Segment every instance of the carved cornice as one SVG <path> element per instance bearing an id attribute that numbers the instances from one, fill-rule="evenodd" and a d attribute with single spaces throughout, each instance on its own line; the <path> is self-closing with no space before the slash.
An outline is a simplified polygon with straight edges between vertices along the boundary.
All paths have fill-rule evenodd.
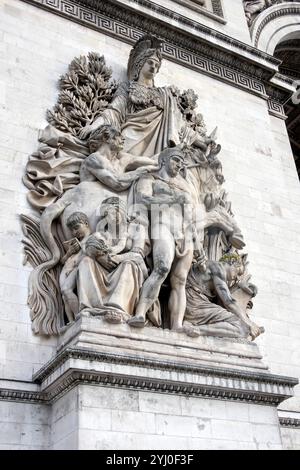
<path id="1" fill-rule="evenodd" d="M 287 417 L 279 417 L 279 420 L 280 426 L 284 427 L 295 428 L 300 428 L 300 419 L 293 418 Z"/>
<path id="2" fill-rule="evenodd" d="M 42 392 L 29 391 L 25 390 L 9 389 L 1 389 L 0 387 L 0 400 L 5 401 L 23 402 L 32 403 L 39 403 L 43 404 L 47 403 L 47 396 Z"/>
<path id="3" fill-rule="evenodd" d="M 132 44 L 139 36 L 145 32 L 150 32 L 155 33 L 167 40 L 169 35 L 174 44 L 184 47 L 185 36 L 178 36 L 178 32 L 179 28 L 170 24 L 170 20 L 175 20 L 182 29 L 188 27 L 193 30 L 193 42 L 200 41 L 211 47 L 203 51 L 214 55 L 214 49 L 221 48 L 221 44 L 223 43 L 224 54 L 230 55 L 231 51 L 225 50 L 229 45 L 237 49 L 235 56 L 239 53 L 247 53 L 257 59 L 267 61 L 271 67 L 276 68 L 281 62 L 272 56 L 252 46 L 196 21 L 186 17 L 165 7 L 155 3 L 150 0 L 131 0 L 135 3 L 148 8 L 149 13 L 142 12 L 128 6 L 122 5 L 121 0 L 106 0 L 105 2 L 97 0 L 21 0 L 51 11 L 83 24 L 88 27 L 99 30 L 103 29 L 105 34 L 114 34 L 122 40 Z M 137 28 L 133 36 L 128 35 L 126 30 L 119 31 L 110 24 L 106 25 L 102 25 L 100 13 L 110 18 L 121 21 L 125 25 Z M 153 16 L 153 13 L 159 14 L 166 19 L 164 22 Z M 196 36 L 195 32 L 206 36 L 206 41 L 204 38 Z M 259 68 L 259 64 L 255 64 L 253 70 Z M 190 41 L 189 46 L 194 47 Z M 218 45 L 215 40 L 220 41 Z M 99 17 L 94 15 L 99 13 Z M 181 30 L 181 34 L 185 32 Z"/>
<path id="4" fill-rule="evenodd" d="M 66 348 L 40 370 L 34 377 L 35 382 L 43 385 L 45 390 L 37 392 L 20 390 L 0 389 L 0 400 L 11 401 L 50 404 L 79 384 L 96 384 L 104 386 L 151 391 L 163 393 L 224 399 L 276 406 L 284 400 L 293 396 L 293 387 L 299 383 L 297 379 L 265 373 L 215 367 L 200 366 L 133 356 L 90 351 L 78 348 Z M 192 382 L 184 377 L 195 377 L 199 379 Z M 107 365 L 116 366 L 114 373 L 113 367 L 107 372 Z M 161 374 L 152 374 L 148 371 L 161 371 Z M 99 371 L 94 363 L 91 368 L 91 362 L 98 364 Z M 128 367 L 132 367 L 132 375 Z M 137 373 L 137 367 L 141 373 Z"/>
<path id="5" fill-rule="evenodd" d="M 277 406 L 284 400 L 291 396 L 289 395 L 284 396 L 274 393 L 265 393 L 259 390 L 255 390 L 251 382 L 251 390 L 242 388 L 238 390 L 228 386 L 227 388 L 210 385 L 201 385 L 168 381 L 155 378 L 141 377 L 129 377 L 125 375 L 100 372 L 81 371 L 73 371 L 56 385 L 55 389 L 47 393 L 49 402 L 55 401 L 77 385 L 82 384 L 97 384 L 103 386 L 149 391 L 163 393 L 184 395 L 226 400 L 242 401 L 273 406 Z"/>
<path id="6" fill-rule="evenodd" d="M 268 106 L 269 114 L 281 119 L 286 120 L 287 118 L 284 107 L 285 104 L 289 99 L 292 95 L 294 91 L 293 81 L 291 78 L 280 73 L 277 73 L 272 80 L 277 83 L 272 83 L 266 84 L 266 92 L 268 96 Z"/>
<path id="7" fill-rule="evenodd" d="M 262 372 L 256 372 L 216 367 L 198 366 L 172 361 L 167 361 L 121 354 L 98 352 L 77 348 L 66 348 L 40 370 L 34 377 L 35 382 L 44 385 L 49 401 L 56 399 L 79 383 L 87 383 L 154 391 L 243 401 L 268 404 L 276 406 L 284 400 L 293 395 L 292 388 L 298 383 L 298 379 L 278 376 Z M 116 373 L 112 371 L 108 372 L 106 367 L 100 370 L 84 368 L 82 360 L 88 364 L 94 362 L 101 366 L 107 364 L 117 366 Z M 202 383 L 196 381 L 192 383 L 182 378 L 188 375 L 201 379 Z M 141 375 L 128 373 L 128 366 L 134 370 L 137 366 L 141 372 Z M 171 378 L 170 372 L 177 372 L 173 376 L 179 378 L 175 380 Z M 161 374 L 152 374 L 148 371 L 161 371 Z M 76 370 L 75 364 L 77 359 L 80 370 Z M 61 370 L 65 371 L 58 380 L 58 377 Z M 121 366 L 125 366 L 126 372 L 122 372 Z M 51 377 L 55 377 L 54 382 L 51 384 Z"/>
<path id="8" fill-rule="evenodd" d="M 134 0 L 138 4 L 149 7 L 149 14 L 121 4 L 118 0 L 107 0 L 103 2 L 92 0 L 22 0 L 35 5 L 106 34 L 117 38 L 124 42 L 132 44 L 146 31 L 160 36 L 165 40 L 163 52 L 166 58 L 189 68 L 216 78 L 266 99 L 264 80 L 268 81 L 275 73 L 280 62 L 271 56 L 259 50 L 194 21 L 148 0 Z M 153 16 L 154 12 L 164 17 L 164 21 Z M 179 26 L 175 26 L 170 20 L 176 20 Z M 192 29 L 193 33 L 189 32 L 188 28 Z"/>
<path id="9" fill-rule="evenodd" d="M 291 5 L 279 4 L 281 5 L 276 5 L 277 9 L 274 9 L 274 6 L 264 11 L 265 15 L 264 19 L 260 23 L 255 33 L 255 37 L 253 37 L 253 41 L 256 48 L 258 45 L 259 39 L 262 31 L 266 25 L 277 18 L 289 15 L 300 15 L 300 4 Z M 255 27 L 260 18 L 259 19 L 259 15 L 256 20 L 252 23 L 251 31 L 254 35 Z"/>
<path id="10" fill-rule="evenodd" d="M 106 362 L 125 365 L 146 367 L 152 369 L 154 368 L 169 371 L 199 373 L 207 375 L 217 375 L 224 378 L 228 377 L 245 380 L 255 380 L 258 376 L 261 382 L 274 382 L 285 386 L 290 384 L 297 385 L 298 379 L 287 377 L 274 375 L 267 373 L 262 373 L 232 369 L 204 366 L 197 366 L 186 363 L 180 363 L 173 361 L 166 361 L 144 357 L 138 357 L 129 355 L 104 352 L 91 351 L 86 349 L 76 348 L 66 348 L 60 352 L 57 356 L 42 367 L 33 377 L 34 382 L 40 383 L 46 379 L 51 374 L 65 363 L 67 359 L 82 359 L 92 361 Z"/>
<path id="11" fill-rule="evenodd" d="M 294 81 L 294 79 L 286 75 L 284 75 L 281 73 L 276 73 L 276 78 L 281 80 L 283 82 L 291 86 L 293 85 Z"/>

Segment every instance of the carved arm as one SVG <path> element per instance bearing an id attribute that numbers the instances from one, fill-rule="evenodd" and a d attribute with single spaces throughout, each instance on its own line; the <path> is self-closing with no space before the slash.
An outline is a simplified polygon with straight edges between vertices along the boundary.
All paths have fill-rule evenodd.
<path id="1" fill-rule="evenodd" d="M 227 284 L 225 280 L 220 277 L 220 275 L 214 274 L 213 277 L 213 282 L 215 290 L 219 298 L 222 302 L 225 308 L 229 311 L 233 313 L 245 324 L 249 327 L 251 335 L 253 339 L 261 333 L 261 329 L 253 322 L 249 319 L 245 312 L 238 306 L 237 302 L 233 299 L 231 295 Z"/>

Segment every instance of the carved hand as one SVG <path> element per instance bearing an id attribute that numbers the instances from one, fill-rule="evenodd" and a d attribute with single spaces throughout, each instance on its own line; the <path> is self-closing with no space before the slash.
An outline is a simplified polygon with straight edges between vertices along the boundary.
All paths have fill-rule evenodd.
<path id="1" fill-rule="evenodd" d="M 261 328 L 253 322 L 251 321 L 249 325 L 250 329 L 250 333 L 252 340 L 253 340 L 262 333 Z"/>
<path id="2" fill-rule="evenodd" d="M 140 167 L 139 168 L 135 170 L 135 171 L 138 177 L 139 176 L 148 173 L 155 172 L 153 171 L 158 171 L 160 167 L 158 166 L 160 165 L 150 165 L 146 166 Z"/>
<path id="3" fill-rule="evenodd" d="M 154 165 L 149 166 L 141 167 L 133 171 L 131 171 L 119 177 L 119 181 L 123 183 L 133 182 L 142 176 L 152 171 L 156 171 L 158 170 L 158 166 Z"/>
<path id="4" fill-rule="evenodd" d="M 207 137 L 205 137 L 205 143 L 208 145 L 213 144 L 215 147 L 216 143 L 215 140 L 209 136 Z"/>
<path id="5" fill-rule="evenodd" d="M 160 167 L 157 163 L 157 165 L 151 165 L 146 167 L 146 172 L 150 173 L 151 172 L 157 171 L 161 168 Z"/>
<path id="6" fill-rule="evenodd" d="M 108 255 L 103 255 L 96 258 L 100 265 L 102 266 L 109 271 L 111 271 L 117 267 L 117 263 Z"/>
<path id="7" fill-rule="evenodd" d="M 182 204 L 180 205 L 187 203 L 187 199 L 185 195 L 186 194 L 180 193 L 176 193 L 175 196 L 175 203 Z"/>
<path id="8" fill-rule="evenodd" d="M 92 125 L 87 125 L 81 130 L 79 134 L 79 138 L 83 140 L 87 139 L 90 134 L 93 130 L 95 130 Z"/>
<path id="9" fill-rule="evenodd" d="M 70 246 L 68 250 L 69 255 L 77 253 L 81 250 L 81 246 L 79 240 L 77 239 L 75 239 Z"/>
<path id="10" fill-rule="evenodd" d="M 61 259 L 61 263 L 64 264 L 68 258 L 72 255 L 77 253 L 81 250 L 81 246 L 79 240 L 75 239 L 77 240 L 72 241 L 72 244 L 69 245 L 67 251 L 63 257 Z"/>
<path id="11" fill-rule="evenodd" d="M 102 125 L 104 124 L 104 121 L 102 117 L 101 116 L 95 120 L 92 124 L 87 125 L 81 130 L 79 134 L 79 138 L 83 140 L 87 138 L 93 131 L 97 129 Z"/>

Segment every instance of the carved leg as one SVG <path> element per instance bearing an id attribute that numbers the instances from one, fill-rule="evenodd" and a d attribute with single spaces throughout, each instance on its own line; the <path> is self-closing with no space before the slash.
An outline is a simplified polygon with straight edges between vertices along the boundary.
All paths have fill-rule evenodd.
<path id="1" fill-rule="evenodd" d="M 249 333 L 243 326 L 238 323 L 234 324 L 227 322 L 221 322 L 217 323 L 197 326 L 189 325 L 184 325 L 183 329 L 186 334 L 191 337 L 208 336 L 226 337 L 233 338 L 247 338 Z"/>
<path id="2" fill-rule="evenodd" d="M 155 240 L 153 244 L 153 256 L 154 268 L 151 274 L 142 286 L 139 303 L 136 308 L 135 316 L 131 318 L 128 322 L 131 326 L 138 327 L 144 327 L 147 312 L 158 297 L 160 290 L 162 284 L 166 278 L 171 268 L 175 253 L 175 244 L 172 236 L 169 232 L 164 234 L 163 240 Z"/>
<path id="3" fill-rule="evenodd" d="M 77 269 L 74 269 L 67 277 L 63 270 L 60 278 L 60 283 L 61 291 L 63 299 L 65 306 L 65 311 L 67 317 L 70 323 L 75 319 L 79 311 L 79 306 L 78 297 L 74 294 L 74 290 L 76 286 Z"/>
<path id="4" fill-rule="evenodd" d="M 171 313 L 171 330 L 182 331 L 182 326 L 183 320 L 186 308 L 186 282 L 189 271 L 192 263 L 193 257 L 193 248 L 191 248 L 184 257 L 179 259 L 175 261 L 172 271 L 170 280 L 171 284 L 171 292 L 169 302 L 169 309 Z"/>

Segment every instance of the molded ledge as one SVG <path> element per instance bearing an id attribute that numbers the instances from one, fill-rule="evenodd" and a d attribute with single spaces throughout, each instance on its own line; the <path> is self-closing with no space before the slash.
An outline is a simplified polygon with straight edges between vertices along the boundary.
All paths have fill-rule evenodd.
<path id="1" fill-rule="evenodd" d="M 111 325 L 105 322 L 99 317 L 87 317 L 83 316 L 67 328 L 60 339 L 57 355 L 36 373 L 33 378 L 36 388 L 10 388 L 6 387 L 0 388 L 0 399 L 8 401 L 30 402 L 50 404 L 79 384 L 87 384 L 174 394 L 240 401 L 275 406 L 293 396 L 293 387 L 299 383 L 296 378 L 274 375 L 268 372 L 268 368 L 264 365 L 256 343 L 239 340 L 210 337 L 189 338 L 182 334 L 150 327 L 135 331 L 126 324 L 118 325 Z"/>
<path id="2" fill-rule="evenodd" d="M 100 318 L 82 317 L 67 329 L 61 338 L 57 356 L 43 367 L 33 378 L 36 383 L 40 384 L 41 391 L 47 398 L 48 403 L 55 400 L 79 383 L 86 383 L 174 394 L 215 398 L 267 404 L 274 406 L 293 396 L 293 388 L 298 382 L 296 378 L 278 376 L 269 373 L 267 368 L 263 363 L 257 344 L 248 341 L 209 337 L 189 338 L 182 334 L 150 327 L 135 331 L 126 324 L 120 325 L 110 325 Z"/>

